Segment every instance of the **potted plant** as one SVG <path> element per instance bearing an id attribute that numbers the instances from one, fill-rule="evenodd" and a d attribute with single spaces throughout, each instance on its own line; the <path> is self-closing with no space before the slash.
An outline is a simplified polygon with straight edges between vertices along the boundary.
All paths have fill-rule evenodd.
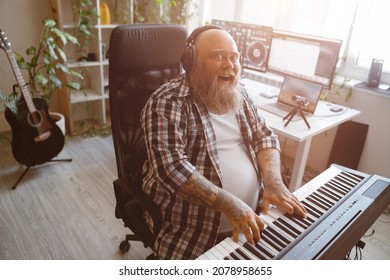
<path id="1" fill-rule="evenodd" d="M 38 46 L 31 46 L 25 51 L 30 60 L 28 62 L 21 54 L 15 53 L 15 57 L 18 65 L 21 70 L 27 70 L 28 74 L 28 86 L 33 97 L 40 97 L 46 100 L 49 105 L 50 103 L 52 95 L 55 91 L 63 86 L 61 75 L 76 77 L 82 80 L 83 76 L 78 72 L 71 69 L 66 66 L 67 58 L 63 48 L 68 42 L 77 45 L 79 44 L 77 38 L 70 34 L 61 30 L 57 26 L 56 21 L 49 18 L 43 19 L 43 27 Z M 68 80 L 65 86 L 72 89 L 80 89 L 80 84 L 69 79 Z"/>
<path id="2" fill-rule="evenodd" d="M 192 3 L 196 9 L 198 5 L 192 0 L 134 0 L 134 21 L 137 23 L 166 23 L 185 24 L 186 20 L 187 20 L 193 16 L 193 14 L 188 14 L 188 8 Z"/>
<path id="3" fill-rule="evenodd" d="M 78 72 L 67 67 L 67 58 L 65 53 L 62 48 L 69 43 L 79 45 L 77 38 L 70 34 L 59 29 L 55 20 L 47 18 L 42 21 L 43 25 L 40 39 L 37 46 L 31 46 L 26 49 L 26 59 L 22 54 L 15 53 L 15 58 L 18 65 L 21 70 L 26 70 L 28 74 L 27 84 L 32 97 L 39 97 L 45 100 L 49 108 L 53 93 L 54 93 L 63 86 L 73 89 L 80 89 L 80 83 L 73 81 L 74 79 L 63 79 L 64 76 L 71 78 L 76 76 L 80 81 L 84 77 Z M 57 113 L 51 113 L 53 119 L 60 118 L 60 122 L 64 122 L 63 116 Z M 60 123 L 61 128 L 64 133 L 64 123 Z M 63 80 L 67 81 L 65 85 L 63 84 Z"/>
<path id="4" fill-rule="evenodd" d="M 88 49 L 90 38 L 94 36 L 91 31 L 96 23 L 98 17 L 96 8 L 94 3 L 90 0 L 72 0 L 72 10 L 75 24 L 75 28 L 74 33 L 80 44 L 76 51 L 76 55 L 79 60 L 86 60 L 88 56 Z"/>

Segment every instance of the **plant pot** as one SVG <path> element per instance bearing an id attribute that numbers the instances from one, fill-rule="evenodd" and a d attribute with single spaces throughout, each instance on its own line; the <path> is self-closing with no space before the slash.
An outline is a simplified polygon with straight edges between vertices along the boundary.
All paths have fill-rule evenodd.
<path id="1" fill-rule="evenodd" d="M 65 120 L 64 115 L 61 114 L 56 112 L 49 112 L 50 116 L 56 124 L 61 130 L 65 137 L 66 131 L 65 124 Z"/>

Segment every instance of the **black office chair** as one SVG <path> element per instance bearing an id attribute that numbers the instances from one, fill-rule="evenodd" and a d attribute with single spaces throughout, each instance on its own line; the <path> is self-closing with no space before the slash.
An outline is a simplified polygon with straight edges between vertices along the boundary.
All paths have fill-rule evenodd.
<path id="1" fill-rule="evenodd" d="M 187 36 L 186 30 L 183 26 L 166 24 L 135 24 L 118 26 L 111 33 L 109 49 L 109 97 L 112 132 L 118 175 L 118 179 L 113 182 L 116 201 L 115 217 L 122 219 L 124 223 L 133 233 L 127 235 L 125 240 L 118 246 L 122 252 L 127 252 L 130 247 L 130 240 L 142 241 L 145 247 L 151 247 L 161 227 L 161 213 L 159 209 L 153 202 L 142 190 L 142 166 L 147 157 L 142 130 L 140 126 L 140 113 L 149 97 L 157 88 L 180 73 L 180 64 L 181 56 L 185 47 Z M 148 212 L 153 220 L 153 232 L 149 230 L 144 218 L 144 209 Z"/>

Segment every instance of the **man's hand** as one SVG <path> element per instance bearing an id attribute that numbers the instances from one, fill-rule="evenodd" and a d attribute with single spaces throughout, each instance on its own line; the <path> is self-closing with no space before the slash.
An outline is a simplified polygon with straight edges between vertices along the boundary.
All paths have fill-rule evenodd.
<path id="1" fill-rule="evenodd" d="M 304 218 L 306 215 L 306 211 L 296 197 L 292 194 L 288 190 L 283 183 L 277 182 L 268 182 L 264 190 L 262 198 L 262 213 L 266 214 L 269 204 L 273 204 L 281 209 L 291 215 L 294 213 L 296 213 Z"/>
<path id="2" fill-rule="evenodd" d="M 263 175 L 264 183 L 264 190 L 262 198 L 262 213 L 266 214 L 269 204 L 272 204 L 278 207 L 284 211 L 292 215 L 295 212 L 302 217 L 306 217 L 306 211 L 295 196 L 292 194 L 290 192 L 284 184 L 282 179 L 281 172 L 280 155 L 278 150 L 274 149 L 266 149 L 259 151 L 256 155 Z"/>
<path id="3" fill-rule="evenodd" d="M 232 201 L 224 213 L 226 216 L 232 227 L 233 233 L 233 240 L 237 243 L 239 234 L 241 231 L 245 236 L 248 242 L 252 243 L 260 241 L 260 233 L 264 228 L 264 223 L 260 218 L 250 207 L 240 200 L 237 199 Z"/>
<path id="4" fill-rule="evenodd" d="M 260 239 L 260 231 L 264 228 L 264 224 L 258 215 L 246 204 L 241 200 L 232 194 L 214 185 L 203 176 L 197 172 L 194 173 L 188 182 L 182 186 L 178 193 L 181 197 L 194 203 L 208 207 L 225 214 L 232 227 L 233 233 L 233 240 L 237 242 L 239 233 L 242 232 L 246 237 L 248 241 L 252 244 Z"/>

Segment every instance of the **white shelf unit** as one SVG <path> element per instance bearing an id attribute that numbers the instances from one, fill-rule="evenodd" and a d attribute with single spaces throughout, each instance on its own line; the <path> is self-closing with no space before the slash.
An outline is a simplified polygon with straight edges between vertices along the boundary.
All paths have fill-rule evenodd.
<path id="1" fill-rule="evenodd" d="M 111 19 L 115 21 L 114 11 L 118 0 L 92 0 L 97 10 L 98 17 L 91 31 L 93 35 L 89 40 L 88 49 L 88 61 L 80 62 L 80 58 L 76 56 L 77 52 L 75 46 L 69 44 L 64 48 L 68 58 L 67 67 L 83 72 L 84 80 L 79 81 L 82 85 L 82 90 L 71 90 L 64 87 L 59 94 L 60 106 L 60 111 L 65 115 L 67 128 L 67 132 L 73 134 L 79 130 L 80 124 L 92 120 L 96 125 L 96 120 L 99 125 L 110 125 L 109 118 L 108 85 L 108 67 L 109 63 L 106 54 L 108 50 L 110 35 L 113 29 L 118 25 L 113 22 L 110 24 L 101 24 L 100 9 L 100 2 L 106 3 L 110 11 Z M 71 34 L 75 34 L 75 25 L 72 7 L 73 0 L 49 0 L 51 15 L 58 23 L 60 28 Z M 131 4 L 133 0 L 125 0 Z"/>

